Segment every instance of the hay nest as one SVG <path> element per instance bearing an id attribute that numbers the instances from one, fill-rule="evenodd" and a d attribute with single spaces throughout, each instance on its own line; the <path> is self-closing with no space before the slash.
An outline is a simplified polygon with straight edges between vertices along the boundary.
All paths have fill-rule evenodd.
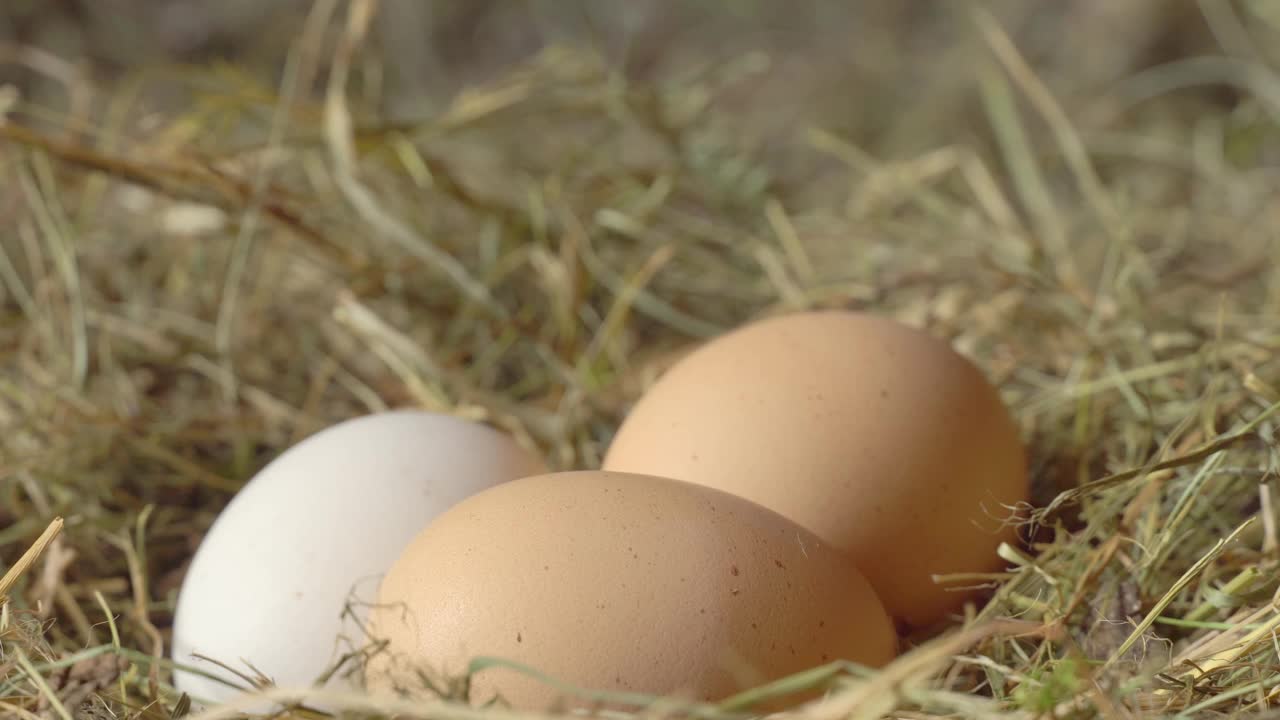
<path id="1" fill-rule="evenodd" d="M 594 467 L 626 407 L 675 352 L 764 313 L 814 307 L 859 308 L 893 316 L 947 337 L 997 381 L 1031 443 L 1037 509 L 1026 548 L 1008 553 L 988 599 L 941 633 L 917 638 L 896 662 L 875 674 L 834 668 L 787 682 L 835 681 L 827 700 L 794 710 L 805 717 L 1212 717 L 1273 707 L 1279 687 L 1274 415 L 1280 404 L 1280 296 L 1276 152 L 1275 18 L 1204 4 L 1191 32 L 1221 41 L 1214 54 L 1177 55 L 1137 72 L 1122 37 L 1097 51 L 1134 72 L 1100 87 L 1091 48 L 1035 59 L 1006 30 L 1007 13 L 957 12 L 964 39 L 938 46 L 928 60 L 881 64 L 859 97 L 787 96 L 819 66 L 780 62 L 767 54 L 692 47 L 640 78 L 618 73 L 598 53 L 554 46 L 418 121 L 393 125 L 377 119 L 377 77 L 365 55 L 368 2 L 301 21 L 278 84 L 226 66 L 133 74 L 110 84 L 84 83 L 74 67 L 34 53 L 30 65 L 61 80 L 68 100 L 56 108 L 0 94 L 0 552 L 0 717 L 176 717 L 187 705 L 168 684 L 167 632 L 186 561 L 221 507 L 260 466 L 300 438 L 348 416 L 415 405 L 491 422 L 541 449 L 556 468 Z M 363 718 L 399 712 L 444 718 L 515 718 L 519 713 L 451 704 L 412 707 L 328 696 Z M 726 706 L 685 708 L 704 718 L 734 717 Z M 143 102 L 147 84 L 164 86 L 166 105 Z"/>

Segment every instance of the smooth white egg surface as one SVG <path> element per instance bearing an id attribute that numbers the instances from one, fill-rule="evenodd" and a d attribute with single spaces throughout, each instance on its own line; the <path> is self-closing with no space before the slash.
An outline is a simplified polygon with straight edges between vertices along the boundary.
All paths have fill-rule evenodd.
<path id="1" fill-rule="evenodd" d="M 172 643 L 173 660 L 242 685 L 246 683 L 216 664 L 193 658 L 193 653 L 216 659 L 252 677 L 253 673 L 246 661 L 280 686 L 309 686 L 341 657 L 370 643 L 362 628 L 382 575 L 408 543 L 430 520 L 470 495 L 506 481 L 547 472 L 543 461 L 497 429 L 445 415 L 416 411 L 392 411 L 347 420 L 315 434 L 287 450 L 253 477 L 218 516 L 195 554 L 178 596 Z M 202 676 L 177 669 L 174 684 L 200 704 L 225 702 L 240 691 Z M 351 681 L 334 676 L 325 687 L 352 687 Z"/>

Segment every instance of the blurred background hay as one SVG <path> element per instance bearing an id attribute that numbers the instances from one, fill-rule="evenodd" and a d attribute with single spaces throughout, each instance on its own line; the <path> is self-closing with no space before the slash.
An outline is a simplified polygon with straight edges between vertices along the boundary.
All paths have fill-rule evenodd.
<path id="1" fill-rule="evenodd" d="M 629 401 L 689 344 L 766 313 L 810 307 L 858 308 L 889 314 L 949 338 L 997 381 L 1031 442 L 1038 523 L 993 586 L 993 598 L 876 676 L 848 675 L 815 717 L 1193 717 L 1272 709 L 1278 689 L 1274 479 L 1280 309 L 1276 185 L 1279 16 L 1269 2 L 962 2 L 448 1 L 333 2 L 6 0 L 0 13 L 0 570 L 10 571 L 0 589 L 0 717 L 171 717 L 185 708 L 168 683 L 168 624 L 187 560 L 221 507 L 258 468 L 301 437 L 349 416 L 405 404 L 458 413 L 506 428 L 562 468 L 594 466 Z"/>

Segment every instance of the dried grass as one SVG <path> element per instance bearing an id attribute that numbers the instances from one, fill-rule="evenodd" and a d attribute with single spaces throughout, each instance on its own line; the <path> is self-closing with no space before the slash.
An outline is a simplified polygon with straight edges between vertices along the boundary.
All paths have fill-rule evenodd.
<path id="1" fill-rule="evenodd" d="M 1224 57 L 1187 58 L 1132 75 L 1082 109 L 1064 104 L 1004 28 L 1007 18 L 980 9 L 966 15 L 975 41 L 965 63 L 932 66 L 946 92 L 918 98 L 918 113 L 948 112 L 964 88 L 985 129 L 964 141 L 937 118 L 913 155 L 887 155 L 829 126 L 795 125 L 763 142 L 741 100 L 767 67 L 758 53 L 719 59 L 632 82 L 590 53 L 556 46 L 488 85 L 470 88 L 438 115 L 413 126 L 378 126 L 356 92 L 371 3 L 318 2 L 299 31 L 278 94 L 230 70 L 165 77 L 194 88 L 187 112 L 153 114 L 138 104 L 138 83 L 102 89 L 40 54 L 75 100 L 61 113 L 0 94 L 0 457 L 0 556 L 11 564 L 0 583 L 0 716 L 173 718 L 189 709 L 168 684 L 167 631 L 185 562 L 218 510 L 254 471 L 300 437 L 354 414 L 410 404 L 494 423 L 545 453 L 555 468 L 593 467 L 625 409 L 652 377 L 694 342 L 771 311 L 840 306 L 886 313 L 949 338 L 997 381 L 1031 442 L 1036 504 L 1028 547 L 1003 549 L 1009 571 L 970 580 L 994 586 L 990 602 L 911 642 L 909 651 L 882 672 L 833 665 L 714 706 L 649 708 L 726 720 L 753 698 L 833 681 L 828 697 L 790 713 L 807 719 L 868 718 L 1210 717 L 1274 711 L 1280 689 L 1275 413 L 1280 407 L 1280 242 L 1270 220 L 1280 216 L 1274 169 L 1276 70 L 1259 42 L 1267 17 L 1200 4 Z M 321 689 L 265 689 L 266 694 L 352 708 L 353 717 L 535 718 L 504 709 L 379 701 Z M 1238 93 L 1229 104 L 1195 86 L 1222 82 Z M 233 706 L 200 713 L 199 718 L 234 717 Z"/>

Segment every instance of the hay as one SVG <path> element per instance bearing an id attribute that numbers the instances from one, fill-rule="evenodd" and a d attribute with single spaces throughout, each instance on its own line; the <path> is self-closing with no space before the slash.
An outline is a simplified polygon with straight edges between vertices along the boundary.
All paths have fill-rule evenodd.
<path id="1" fill-rule="evenodd" d="M 1214 39 L 1219 57 L 1182 56 L 1101 87 L 1097 62 L 1140 69 L 1119 43 L 1036 58 L 1009 33 L 1011 10 L 955 12 L 962 36 L 924 61 L 881 62 L 857 98 L 787 96 L 797 71 L 757 51 L 715 53 L 697 42 L 640 79 L 618 74 L 595 52 L 554 45 L 417 124 L 379 124 L 370 95 L 378 86 L 364 51 L 370 3 L 319 3 L 302 22 L 276 90 L 228 67 L 140 74 L 98 87 L 52 57 L 30 52 L 22 61 L 66 84 L 62 108 L 0 94 L 0 474 L 0 597 L 0 717 L 171 717 L 187 709 L 168 683 L 167 631 L 186 560 L 229 496 L 272 456 L 317 429 L 356 414 L 409 404 L 491 422 L 541 450 L 556 468 L 594 467 L 630 400 L 689 344 L 766 313 L 813 307 L 865 308 L 932 329 L 979 362 L 1000 386 L 1031 443 L 1036 508 L 1029 547 L 1003 549 L 1008 572 L 953 580 L 993 586 L 992 601 L 911 642 L 909 652 L 881 672 L 832 665 L 780 683 L 781 690 L 834 681 L 829 698 L 794 710 L 802 718 L 1207 717 L 1272 709 L 1280 692 L 1274 483 L 1280 336 L 1275 140 L 1274 18 L 1206 2 L 1179 35 Z M 533 718 L 533 714 L 441 704 L 378 703 L 328 690 L 267 690 L 348 707 L 364 718 L 399 712 L 439 718 Z M 910 19 L 881 8 L 858 38 L 904 32 Z M 675 708 L 702 718 L 728 718 L 767 687 L 719 706 Z M 176 110 L 147 106 L 142 89 L 156 83 L 185 98 Z M 1134 2 L 1127 20 L 1152 23 L 1166 7 Z"/>

